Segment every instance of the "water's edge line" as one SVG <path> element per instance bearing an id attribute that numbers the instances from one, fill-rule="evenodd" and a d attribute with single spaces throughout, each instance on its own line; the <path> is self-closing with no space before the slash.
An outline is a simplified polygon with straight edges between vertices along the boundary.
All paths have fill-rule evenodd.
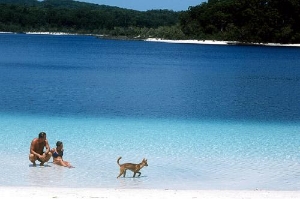
<path id="1" fill-rule="evenodd" d="M 145 39 L 138 39 L 139 40 L 145 41 L 156 42 L 173 43 L 180 44 L 198 44 L 219 45 L 254 45 L 265 46 L 286 47 L 300 47 L 300 44 L 290 44 L 270 43 L 247 43 L 235 41 L 228 41 L 208 40 L 171 40 L 159 38 L 149 38 Z M 61 35 L 81 36 L 93 36 L 101 38 L 108 38 L 110 37 L 105 37 L 105 35 L 90 34 L 67 33 L 61 32 L 24 32 L 24 34 L 43 35 L 56 35 L 63 36 Z M 10 32 L 0 32 L 0 34 L 18 34 L 20 33 Z M 127 39 L 130 40 L 137 40 L 137 39 Z"/>
<path id="2" fill-rule="evenodd" d="M 274 199 L 278 198 L 282 199 L 289 198 L 300 198 L 300 191 L 279 191 L 257 190 L 174 190 L 152 189 L 124 189 L 102 188 L 74 188 L 34 187 L 10 187 L 0 186 L 1 198 L 70 198 L 106 198 L 110 199 L 119 198 L 129 198 L 133 199 L 142 198 L 158 198 L 171 199 L 191 198 L 214 199 L 237 199 L 241 198 L 260 199 Z"/>

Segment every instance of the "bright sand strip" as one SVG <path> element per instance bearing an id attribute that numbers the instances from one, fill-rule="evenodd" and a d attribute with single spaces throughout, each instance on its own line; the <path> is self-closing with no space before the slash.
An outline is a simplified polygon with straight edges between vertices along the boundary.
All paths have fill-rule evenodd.
<path id="1" fill-rule="evenodd" d="M 225 41 L 203 40 L 171 40 L 159 39 L 153 38 L 149 38 L 144 41 L 159 42 L 171 43 L 192 44 L 211 44 L 222 45 L 226 45 L 229 43 Z"/>
<path id="2" fill-rule="evenodd" d="M 239 190 L 235 191 L 231 190 L 170 190 L 148 189 L 120 189 L 88 188 L 61 188 L 39 187 L 0 187 L 0 191 L 1 199 L 19 198 L 24 199 L 33 199 L 37 198 L 50 199 L 57 199 L 62 198 L 66 199 L 83 198 L 94 198 L 117 199 L 186 199 L 257 199 L 300 199 L 300 191 L 263 191 L 259 190 L 255 191 L 245 191 Z"/>
<path id="3" fill-rule="evenodd" d="M 225 41 L 207 40 L 169 40 L 154 38 L 149 38 L 144 41 L 157 42 L 173 43 L 182 44 L 204 44 L 215 45 L 229 45 L 229 44 L 233 45 L 237 44 L 238 45 L 240 43 L 233 41 Z M 261 43 L 253 43 L 252 45 L 270 46 L 295 47 L 300 47 L 300 44 L 286 44 L 268 43 L 265 44 Z"/>

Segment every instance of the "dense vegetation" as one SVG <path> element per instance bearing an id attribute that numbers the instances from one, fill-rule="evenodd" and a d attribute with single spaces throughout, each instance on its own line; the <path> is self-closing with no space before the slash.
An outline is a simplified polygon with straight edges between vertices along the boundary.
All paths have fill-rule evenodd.
<path id="1" fill-rule="evenodd" d="M 189 37 L 200 39 L 235 40 L 233 41 L 250 42 L 258 42 L 267 43 L 271 42 L 280 43 L 300 43 L 300 0 L 208 0 L 208 2 L 191 8 L 181 15 L 180 23 L 183 32 Z"/>
<path id="2" fill-rule="evenodd" d="M 86 3 L 69 0 L 45 0 L 40 2 L 36 0 L 0 0 L 0 31 L 25 32 L 35 31 L 38 32 L 63 32 L 89 34 L 102 34 L 112 36 L 118 36 L 135 37 L 139 36 L 143 38 L 151 37 L 174 37 L 179 29 L 178 20 L 179 22 L 179 12 L 176 12 L 168 10 L 150 10 L 145 12 L 109 6 Z M 178 34 L 183 34 L 180 30 Z"/>
<path id="3" fill-rule="evenodd" d="M 25 32 L 31 31 L 79 33 L 88 34 L 100 34 L 112 37 L 141 38 L 155 37 L 169 39 L 196 39 L 203 40 L 207 39 L 266 43 L 270 42 L 281 43 L 300 43 L 300 6 L 300 0 L 209 0 L 197 6 L 191 7 L 186 11 L 182 12 L 177 12 L 169 10 L 159 10 L 139 11 L 95 4 L 79 2 L 71 0 L 46 0 L 42 1 L 32 0 L 0 0 L 0 31 Z"/>

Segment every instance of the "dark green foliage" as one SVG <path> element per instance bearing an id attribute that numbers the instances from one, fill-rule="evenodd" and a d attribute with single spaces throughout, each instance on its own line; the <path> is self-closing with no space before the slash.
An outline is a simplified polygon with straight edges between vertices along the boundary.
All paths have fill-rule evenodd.
<path id="1" fill-rule="evenodd" d="M 200 39 L 210 39 L 231 40 L 245 42 L 250 42 L 267 43 L 271 42 L 280 43 L 300 43 L 300 26 L 298 25 L 300 22 L 300 0 L 210 0 L 206 3 L 202 3 L 201 5 L 189 8 L 189 10 L 181 14 L 180 19 L 181 28 L 184 33 L 190 37 Z"/>
<path id="2" fill-rule="evenodd" d="M 22 5 L 30 5 L 28 6 L 38 5 L 39 2 L 36 0 L 1 0 L 0 3 L 7 4 Z"/>
<path id="3" fill-rule="evenodd" d="M 46 0 L 42 1 L 32 0 L 0 0 L 0 31 L 11 31 L 16 32 L 39 31 L 62 32 L 72 33 L 93 34 L 101 34 L 114 37 L 129 38 L 142 38 L 155 37 L 169 39 L 196 39 L 203 40 L 207 39 L 237 41 L 248 43 L 254 42 L 257 43 L 300 43 L 300 0 L 209 0 L 197 6 L 191 7 L 186 12 L 176 12 L 168 10 L 150 10 L 145 12 L 109 6 L 86 3 L 70 0 Z"/>
<path id="4" fill-rule="evenodd" d="M 178 23 L 179 12 L 176 12 L 168 10 L 151 10 L 144 12 L 109 6 L 86 3 L 69 0 L 46 0 L 42 1 L 32 0 L 0 0 L 0 31 L 12 31 L 16 32 L 39 31 L 61 32 L 93 34 L 103 34 L 117 36 L 124 36 L 132 38 L 137 36 L 142 37 L 151 34 L 144 31 L 147 29 L 152 31 L 163 27 L 175 27 L 179 28 Z M 176 35 L 171 35 L 171 37 L 175 39 Z"/>

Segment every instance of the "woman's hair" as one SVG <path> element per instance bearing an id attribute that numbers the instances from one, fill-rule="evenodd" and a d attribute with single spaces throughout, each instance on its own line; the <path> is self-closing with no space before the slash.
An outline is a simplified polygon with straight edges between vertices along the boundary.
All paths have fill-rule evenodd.
<path id="1" fill-rule="evenodd" d="M 61 141 L 57 141 L 56 146 L 58 147 L 62 145 L 63 143 Z"/>

